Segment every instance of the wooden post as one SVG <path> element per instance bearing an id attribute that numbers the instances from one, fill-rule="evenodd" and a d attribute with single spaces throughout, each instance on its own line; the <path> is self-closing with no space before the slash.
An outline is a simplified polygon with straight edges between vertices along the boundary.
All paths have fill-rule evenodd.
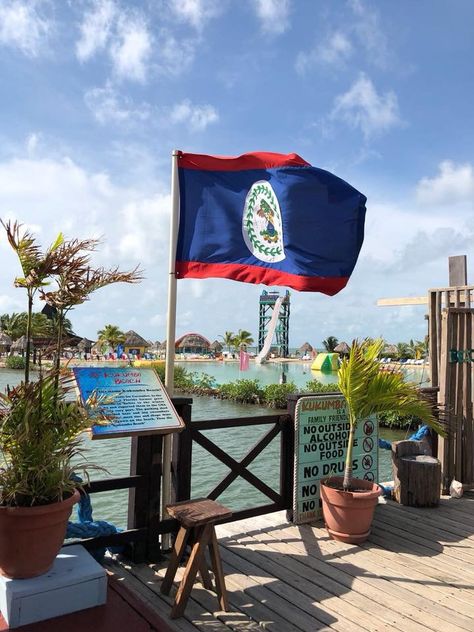
<path id="1" fill-rule="evenodd" d="M 441 475 L 441 464 L 436 458 L 420 453 L 421 448 L 420 442 L 407 440 L 392 443 L 392 459 L 394 482 L 394 497 L 396 501 L 403 505 L 424 507 L 429 506 L 435 506 L 439 504 Z"/>
<path id="2" fill-rule="evenodd" d="M 172 503 L 191 499 L 192 444 L 191 428 L 192 418 L 192 398 L 173 398 L 173 402 L 180 416 L 185 424 L 185 429 L 175 436 L 173 443 L 172 466 Z"/>
<path id="3" fill-rule="evenodd" d="M 160 548 L 158 532 L 158 527 L 160 520 L 160 505 L 162 466 L 162 436 L 158 435 L 132 437 L 130 474 L 135 475 L 139 474 L 147 476 L 147 484 L 138 488 L 129 489 L 128 529 L 146 528 L 148 533 L 145 541 L 131 543 L 127 552 L 127 556 L 136 563 L 145 562 L 157 562 L 160 558 Z"/>

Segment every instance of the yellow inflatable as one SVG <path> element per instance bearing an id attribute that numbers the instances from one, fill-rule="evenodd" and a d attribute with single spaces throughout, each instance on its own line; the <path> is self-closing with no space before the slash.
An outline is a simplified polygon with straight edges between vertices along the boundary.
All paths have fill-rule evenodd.
<path id="1" fill-rule="evenodd" d="M 132 364 L 134 365 L 132 366 L 139 368 L 139 367 L 146 368 L 151 368 L 164 365 L 166 361 L 162 360 L 148 360 L 144 359 L 142 360 L 134 360 Z"/>
<path id="2" fill-rule="evenodd" d="M 315 370 L 323 372 L 330 372 L 337 371 L 339 367 L 339 354 L 335 353 L 318 353 L 317 357 L 316 357 L 311 366 L 311 370 Z"/>

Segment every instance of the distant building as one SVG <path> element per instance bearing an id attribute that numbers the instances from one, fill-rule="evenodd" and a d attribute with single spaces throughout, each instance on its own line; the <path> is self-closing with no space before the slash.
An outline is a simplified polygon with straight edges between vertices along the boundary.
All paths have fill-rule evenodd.
<path id="1" fill-rule="evenodd" d="M 136 355 L 143 356 L 146 351 L 150 346 L 150 343 L 133 330 L 131 330 L 125 333 L 126 338 L 123 344 L 124 349 L 124 353 L 130 355 Z"/>
<path id="2" fill-rule="evenodd" d="M 179 338 L 175 343 L 175 351 L 181 353 L 187 353 L 201 355 L 206 355 L 210 353 L 211 349 L 211 343 L 202 335 L 195 333 L 188 333 Z"/>

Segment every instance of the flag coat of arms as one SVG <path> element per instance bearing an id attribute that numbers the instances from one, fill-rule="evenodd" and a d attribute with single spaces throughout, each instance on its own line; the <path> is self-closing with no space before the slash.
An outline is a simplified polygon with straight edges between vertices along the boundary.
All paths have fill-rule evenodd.
<path id="1" fill-rule="evenodd" d="M 287 286 L 302 291 L 317 291 L 333 296 L 345 287 L 354 268 L 363 241 L 366 197 L 340 178 L 324 170 L 312 166 L 296 154 L 250 153 L 237 157 L 218 157 L 178 152 L 178 165 L 180 204 L 179 225 L 176 255 L 176 279 L 219 277 L 245 282 Z"/>

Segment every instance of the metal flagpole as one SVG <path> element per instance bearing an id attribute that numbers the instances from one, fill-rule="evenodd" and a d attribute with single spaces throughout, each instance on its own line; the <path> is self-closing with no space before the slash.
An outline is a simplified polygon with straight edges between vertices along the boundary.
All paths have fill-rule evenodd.
<path id="1" fill-rule="evenodd" d="M 168 307 L 165 374 L 165 386 L 170 397 L 174 394 L 174 370 L 175 348 L 176 320 L 177 288 L 177 281 L 175 273 L 175 265 L 177 241 L 179 222 L 179 193 L 178 170 L 178 150 L 173 150 L 172 155 L 171 190 L 170 248 L 169 257 Z M 171 493 L 171 471 L 172 449 L 172 433 L 164 436 L 163 446 L 162 517 L 166 516 L 166 505 L 170 503 Z M 164 534 L 162 542 L 164 548 L 169 548 L 170 539 L 168 534 Z"/>

